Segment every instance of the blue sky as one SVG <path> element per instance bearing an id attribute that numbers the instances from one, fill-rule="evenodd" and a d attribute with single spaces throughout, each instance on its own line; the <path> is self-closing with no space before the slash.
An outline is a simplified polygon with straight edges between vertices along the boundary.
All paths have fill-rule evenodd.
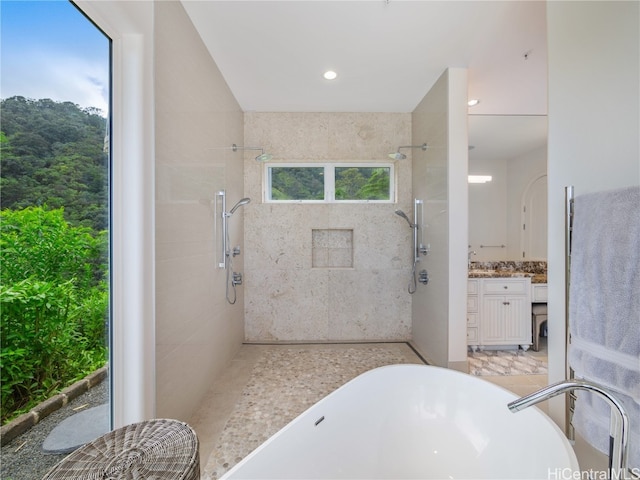
<path id="1" fill-rule="evenodd" d="M 108 38 L 93 25 L 67 0 L 33 1 L 29 0 L 15 1 L 0 0 L 1 68 L 0 95 L 2 99 L 18 95 L 34 99 L 47 98 L 57 101 L 70 101 L 84 107 L 97 107 L 106 113 L 108 106 L 109 46 Z"/>

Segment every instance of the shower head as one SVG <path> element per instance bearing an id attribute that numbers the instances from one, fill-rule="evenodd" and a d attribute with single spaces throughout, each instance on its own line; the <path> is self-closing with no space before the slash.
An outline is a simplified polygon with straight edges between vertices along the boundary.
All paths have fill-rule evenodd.
<path id="1" fill-rule="evenodd" d="M 233 152 L 240 150 L 260 150 L 261 154 L 255 157 L 255 160 L 259 162 L 266 162 L 272 159 L 274 157 L 270 154 L 266 153 L 263 147 L 258 147 L 238 146 L 233 143 L 232 148 Z"/>
<path id="2" fill-rule="evenodd" d="M 407 158 L 406 155 L 400 152 L 401 149 L 412 148 L 419 148 L 424 151 L 426 151 L 427 147 L 426 143 L 421 144 L 423 145 L 414 146 L 408 145 L 410 146 L 399 146 L 397 152 L 391 153 L 388 155 L 390 159 L 397 160 L 403 160 Z"/>
<path id="3" fill-rule="evenodd" d="M 255 160 L 259 162 L 265 162 L 270 161 L 273 157 L 273 155 L 269 154 L 264 152 L 264 149 L 262 149 L 262 154 L 259 155 L 255 157 Z"/>
<path id="4" fill-rule="evenodd" d="M 410 220 L 408 217 L 402 210 L 398 209 L 393 213 L 405 219 L 411 228 L 416 228 L 416 225 L 410 221 Z"/>
<path id="5" fill-rule="evenodd" d="M 236 203 L 229 212 L 229 215 L 231 215 L 240 207 L 249 203 L 251 200 L 252 199 L 246 197 L 244 198 L 243 198 Z"/>

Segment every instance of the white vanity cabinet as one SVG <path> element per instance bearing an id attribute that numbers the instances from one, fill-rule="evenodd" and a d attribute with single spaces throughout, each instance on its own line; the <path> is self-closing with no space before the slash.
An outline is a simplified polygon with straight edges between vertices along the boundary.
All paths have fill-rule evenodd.
<path id="1" fill-rule="evenodd" d="M 531 330 L 531 280 L 527 277 L 516 277 L 514 278 L 500 278 L 470 279 L 468 283 L 475 282 L 475 286 L 468 289 L 467 302 L 467 322 L 468 344 L 474 351 L 485 346 L 519 346 L 526 351 L 532 343 Z M 474 342 L 470 341 L 474 334 L 478 335 Z M 473 289 L 477 292 L 474 300 Z"/>

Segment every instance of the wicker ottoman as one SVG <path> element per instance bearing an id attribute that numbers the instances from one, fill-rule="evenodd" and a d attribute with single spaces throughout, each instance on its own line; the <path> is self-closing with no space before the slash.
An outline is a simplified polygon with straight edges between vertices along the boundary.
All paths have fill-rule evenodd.
<path id="1" fill-rule="evenodd" d="M 110 432 L 78 449 L 65 458 L 48 472 L 43 479 L 134 479 L 139 480 L 161 479 L 200 480 L 199 452 L 199 444 L 196 434 L 190 426 L 180 421 L 168 419 L 156 419 L 129 425 Z"/>

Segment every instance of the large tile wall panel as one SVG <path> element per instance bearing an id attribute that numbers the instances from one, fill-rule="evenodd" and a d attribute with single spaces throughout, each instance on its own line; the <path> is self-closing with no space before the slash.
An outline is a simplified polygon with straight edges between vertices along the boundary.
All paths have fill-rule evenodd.
<path id="1" fill-rule="evenodd" d="M 228 365 L 240 346 L 243 338 L 242 286 L 235 306 L 225 301 L 225 272 L 217 267 L 221 248 L 220 222 L 214 214 L 215 192 L 225 189 L 231 203 L 243 196 L 243 173 L 242 156 L 230 150 L 232 143 L 243 144 L 243 114 L 216 66 L 179 2 L 168 1 L 155 4 L 156 158 L 156 389 L 156 416 L 189 420 L 214 380 Z M 234 244 L 242 244 L 242 212 L 238 212 L 231 220 L 231 237 Z M 235 260 L 236 269 L 242 270 L 241 256 Z"/>

